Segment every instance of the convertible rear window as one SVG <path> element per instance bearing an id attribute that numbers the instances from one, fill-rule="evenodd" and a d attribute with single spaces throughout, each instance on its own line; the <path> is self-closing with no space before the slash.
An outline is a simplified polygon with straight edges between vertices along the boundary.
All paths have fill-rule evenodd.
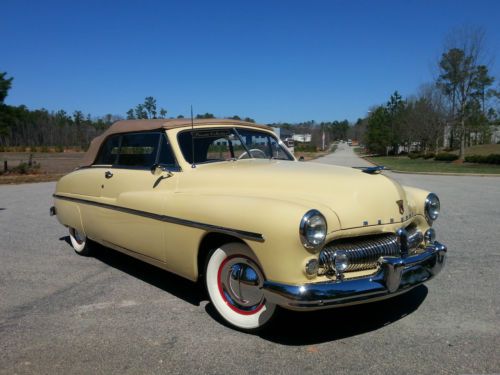
<path id="1" fill-rule="evenodd" d="M 282 147 L 277 139 L 268 133 L 255 130 L 236 128 L 223 128 L 225 129 L 190 130 L 179 133 L 178 140 L 183 156 L 188 163 L 204 163 L 253 158 L 270 159 L 293 160 L 293 157 Z M 194 150 L 194 161 L 193 158 L 193 148 Z"/>

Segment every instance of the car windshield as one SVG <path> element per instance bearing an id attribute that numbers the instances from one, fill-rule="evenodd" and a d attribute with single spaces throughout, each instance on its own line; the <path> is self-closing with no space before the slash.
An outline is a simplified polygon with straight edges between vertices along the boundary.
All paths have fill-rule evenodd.
<path id="1" fill-rule="evenodd" d="M 294 160 L 290 154 L 279 142 L 275 137 L 268 133 L 255 130 L 236 128 L 223 128 L 221 129 L 197 129 L 181 132 L 178 136 L 179 145 L 186 161 L 192 164 L 206 163 L 233 160 L 261 158 L 259 159 L 267 159 Z M 193 149 L 194 151 L 194 162 L 193 159 Z"/>

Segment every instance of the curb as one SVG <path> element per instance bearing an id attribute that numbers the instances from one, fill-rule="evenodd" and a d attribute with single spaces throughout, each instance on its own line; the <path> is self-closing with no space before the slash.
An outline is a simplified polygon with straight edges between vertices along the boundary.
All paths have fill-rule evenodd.
<path id="1" fill-rule="evenodd" d="M 389 171 L 400 174 L 410 174 L 431 175 L 452 176 L 462 176 L 483 177 L 500 177 L 500 174 L 487 174 L 465 173 L 461 173 L 439 172 L 418 172 L 402 171 L 398 170 L 386 169 Z"/>
<path id="2" fill-rule="evenodd" d="M 392 172 L 400 174 L 409 174 L 428 175 L 451 176 L 461 176 L 484 177 L 500 177 L 500 174 L 495 174 L 473 173 L 464 173 L 442 172 L 428 172 L 408 171 L 404 171 L 389 169 L 388 168 L 385 170 Z M 360 156 L 362 159 L 369 163 L 373 164 L 375 166 L 379 166 L 379 164 L 376 164 L 368 160 L 364 157 Z"/>
<path id="3" fill-rule="evenodd" d="M 364 157 L 357 154 L 358 157 L 362 159 L 366 162 L 372 165 L 373 166 L 379 166 L 381 165 L 376 164 L 369 160 L 368 160 Z"/>

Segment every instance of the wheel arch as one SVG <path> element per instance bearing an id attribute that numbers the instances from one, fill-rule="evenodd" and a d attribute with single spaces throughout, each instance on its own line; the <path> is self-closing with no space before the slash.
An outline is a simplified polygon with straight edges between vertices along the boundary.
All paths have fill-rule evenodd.
<path id="1" fill-rule="evenodd" d="M 207 257 L 211 250 L 218 248 L 223 245 L 228 243 L 235 242 L 241 243 L 246 245 L 253 254 L 252 248 L 245 241 L 240 238 L 233 236 L 221 233 L 214 232 L 210 232 L 205 235 L 200 243 L 198 250 L 197 257 L 197 276 L 198 280 L 202 278 L 205 268 Z"/>
<path id="2" fill-rule="evenodd" d="M 86 235 L 86 231 L 83 223 L 81 210 L 78 204 L 73 202 L 64 201 L 56 198 L 54 202 L 54 206 L 57 213 L 56 217 L 60 224 L 64 225 L 64 226 L 77 229 Z"/>

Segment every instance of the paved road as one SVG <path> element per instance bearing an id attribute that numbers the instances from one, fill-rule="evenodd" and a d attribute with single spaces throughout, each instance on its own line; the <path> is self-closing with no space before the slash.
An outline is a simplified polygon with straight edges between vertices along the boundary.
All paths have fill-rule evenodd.
<path id="1" fill-rule="evenodd" d="M 441 373 L 500 373 L 500 367 L 500 230 L 500 178 L 401 175 L 391 174 L 400 182 L 433 190 L 441 196 L 442 216 L 436 224 L 439 238 L 450 247 L 447 268 L 434 280 L 401 297 L 381 303 L 305 314 L 282 311 L 270 329 L 258 335 L 241 333 L 227 327 L 219 321 L 199 288 L 189 282 L 105 248 L 94 258 L 78 257 L 67 244 L 67 232 L 48 214 L 54 183 L 0 186 L 0 373 L 86 373 L 239 373 L 318 374 L 369 372 L 373 374 L 400 373 L 430 374 Z M 320 162 L 362 165 L 346 145 Z"/>
<path id="2" fill-rule="evenodd" d="M 372 164 L 359 157 L 354 153 L 353 148 L 347 145 L 347 143 L 340 143 L 337 147 L 336 152 L 327 155 L 321 158 L 313 160 L 312 162 L 320 163 L 337 165 L 351 167 L 363 167 L 372 166 Z"/>

